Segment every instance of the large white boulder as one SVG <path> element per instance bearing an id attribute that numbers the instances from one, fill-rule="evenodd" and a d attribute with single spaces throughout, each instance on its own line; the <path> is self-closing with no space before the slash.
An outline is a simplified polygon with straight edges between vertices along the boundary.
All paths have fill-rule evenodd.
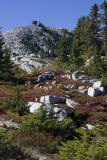
<path id="1" fill-rule="evenodd" d="M 102 92 L 98 89 L 92 88 L 94 87 L 89 87 L 88 90 L 88 95 L 92 97 L 95 97 L 100 95 L 101 93 Z"/>
<path id="2" fill-rule="evenodd" d="M 103 87 L 103 82 L 101 81 L 97 81 L 93 84 L 93 88 L 98 89 L 101 87 Z"/>
<path id="3" fill-rule="evenodd" d="M 42 104 L 43 103 L 33 102 L 29 102 L 28 106 L 29 104 L 30 106 L 30 113 L 34 113 L 38 111 L 39 108 L 40 110 L 40 108 Z"/>
<path id="4" fill-rule="evenodd" d="M 84 75 L 85 77 L 86 73 L 83 71 L 77 71 L 72 74 L 72 78 L 74 81 L 78 81 L 79 77 Z"/>
<path id="5" fill-rule="evenodd" d="M 74 101 L 70 99 L 66 99 L 66 103 L 69 107 L 73 108 L 77 106 L 78 104 L 79 106 L 79 103 Z"/>
<path id="6" fill-rule="evenodd" d="M 62 103 L 66 101 L 66 98 L 60 97 L 62 98 L 55 96 L 48 95 L 46 96 L 41 96 L 40 101 L 41 102 L 45 102 L 47 104 L 51 104 Z"/>

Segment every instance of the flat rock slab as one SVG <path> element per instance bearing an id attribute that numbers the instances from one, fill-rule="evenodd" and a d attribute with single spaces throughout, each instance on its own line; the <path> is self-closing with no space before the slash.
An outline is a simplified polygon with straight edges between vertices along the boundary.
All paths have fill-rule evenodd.
<path id="1" fill-rule="evenodd" d="M 9 128 L 10 127 L 14 129 L 18 129 L 19 127 L 17 123 L 9 121 L 3 121 L 5 120 L 1 121 L 0 122 L 0 127 L 3 128 Z"/>

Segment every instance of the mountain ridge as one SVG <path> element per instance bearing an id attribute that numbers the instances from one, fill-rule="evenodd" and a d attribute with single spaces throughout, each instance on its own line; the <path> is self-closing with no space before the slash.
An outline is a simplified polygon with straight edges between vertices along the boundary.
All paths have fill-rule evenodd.
<path id="1" fill-rule="evenodd" d="M 16 28 L 12 30 L 8 31 L 2 33 L 4 41 L 4 46 L 8 46 L 6 47 L 10 50 L 11 54 L 22 55 L 28 55 L 34 52 L 31 51 L 30 47 L 34 49 L 37 55 L 44 56 L 46 56 L 47 51 L 48 52 L 50 53 L 50 46 L 47 45 L 50 45 L 46 43 L 49 43 L 45 41 L 50 41 L 52 45 L 56 45 L 61 37 L 64 29 L 51 27 L 42 27 L 31 25 L 33 26 L 24 26 Z M 29 47 L 23 43 L 22 44 L 22 40 L 23 38 L 25 42 L 27 41 L 26 39 L 26 35 L 30 37 L 27 37 L 30 41 L 28 40 L 30 44 L 29 43 Z M 68 33 L 72 33 L 72 30 L 66 30 L 68 35 L 70 34 Z M 54 54 L 55 54 L 56 50 L 53 50 Z"/>

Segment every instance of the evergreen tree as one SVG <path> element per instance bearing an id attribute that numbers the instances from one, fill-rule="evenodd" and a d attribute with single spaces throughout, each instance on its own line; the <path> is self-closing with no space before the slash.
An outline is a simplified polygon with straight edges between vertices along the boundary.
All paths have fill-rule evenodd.
<path id="1" fill-rule="evenodd" d="M 87 45 L 86 52 L 87 58 L 90 58 L 93 54 L 94 56 L 94 52 L 92 52 L 96 49 L 94 48 L 98 48 L 100 50 L 101 45 L 100 34 L 99 35 L 100 30 L 100 26 L 99 15 L 98 10 L 99 12 L 99 8 L 97 4 L 94 4 L 91 9 L 89 17 L 90 19 L 86 28 L 86 41 Z"/>
<path id="2" fill-rule="evenodd" d="M 65 33 L 64 31 L 60 42 L 59 43 L 58 50 L 58 54 L 59 62 L 63 63 L 68 62 L 68 54 L 69 56 L 68 47 L 67 38 Z"/>
<path id="3" fill-rule="evenodd" d="M 3 64 L 3 52 L 2 47 L 3 43 L 3 39 L 1 35 L 1 31 L 0 34 L 0 80 L 2 76 Z"/>
<path id="4" fill-rule="evenodd" d="M 70 61 L 74 68 L 77 69 L 83 64 L 83 60 L 80 56 L 80 52 L 79 48 L 76 44 L 76 40 L 73 41 L 72 51 L 70 57 Z"/>
<path id="5" fill-rule="evenodd" d="M 101 16 L 102 32 L 101 34 L 103 42 L 102 48 L 102 52 L 107 56 L 107 1 L 105 0 L 104 1 L 101 5 L 102 6 L 100 6 L 102 11 Z"/>
<path id="6" fill-rule="evenodd" d="M 38 23 L 35 19 L 34 21 L 33 19 L 32 24 L 37 26 L 37 22 Z"/>
<path id="7" fill-rule="evenodd" d="M 70 57 L 70 61 L 72 65 L 73 63 L 74 68 L 77 68 L 82 65 L 83 61 L 81 57 L 81 54 L 82 56 L 84 50 L 83 49 L 85 35 L 84 34 L 84 29 L 85 31 L 84 25 L 85 21 L 85 17 L 82 17 L 81 19 L 80 17 L 77 23 L 77 27 L 75 28 L 73 42 L 72 49 Z"/>
<path id="8" fill-rule="evenodd" d="M 6 80 L 10 80 L 10 79 L 12 76 L 12 64 L 10 59 L 10 55 L 8 50 L 6 47 L 5 50 L 2 49 L 3 41 L 2 35 L 0 35 L 0 79 Z"/>
<path id="9" fill-rule="evenodd" d="M 10 53 L 8 49 L 6 47 L 4 51 L 3 62 L 2 75 L 2 76 L 4 80 L 8 80 L 11 79 L 12 75 L 13 75 L 12 70 L 13 67 L 10 59 Z"/>
<path id="10" fill-rule="evenodd" d="M 94 54 L 91 61 L 90 62 L 89 67 L 88 65 L 88 70 L 91 75 L 95 75 L 101 77 L 102 76 L 102 72 L 103 73 L 106 71 L 105 62 L 103 62 L 103 60 L 101 58 L 100 54 L 100 50 L 98 48 L 94 48 L 95 50 L 93 52 Z"/>

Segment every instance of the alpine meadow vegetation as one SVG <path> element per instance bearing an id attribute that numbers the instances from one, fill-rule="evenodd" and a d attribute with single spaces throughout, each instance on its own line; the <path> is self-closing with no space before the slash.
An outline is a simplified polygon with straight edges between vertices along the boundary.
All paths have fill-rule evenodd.
<path id="1" fill-rule="evenodd" d="M 42 154 L 53 160 L 107 160 L 107 104 L 107 94 L 102 94 L 95 97 L 92 97 L 87 94 L 88 90 L 94 83 L 83 82 L 79 79 L 76 81 L 70 73 L 82 71 L 83 75 L 81 79 L 84 77 L 93 78 L 92 80 L 101 81 L 101 90 L 107 91 L 107 1 L 106 0 L 99 6 L 95 3 L 90 10 L 89 15 L 80 17 L 77 22 L 77 24 L 73 32 L 63 29 L 60 34 L 34 19 L 31 24 L 40 29 L 39 35 L 43 35 L 44 43 L 48 46 L 46 51 L 44 47 L 40 48 L 39 43 L 32 43 L 30 34 L 25 34 L 20 42 L 21 45 L 25 45 L 31 54 L 40 52 L 44 53 L 46 59 L 52 60 L 52 64 L 45 67 L 46 61 L 43 65 L 43 69 L 34 68 L 28 75 L 27 72 L 21 69 L 11 61 L 11 52 L 8 47 L 4 47 L 4 42 L 2 34 L 0 32 L 0 160 L 20 159 L 24 160 L 24 159 L 28 160 L 39 159 Z M 33 55 L 31 60 L 34 62 L 35 58 L 39 66 L 39 57 Z M 51 98 L 60 100 L 56 103 L 50 102 Z M 61 121 L 57 121 L 61 114 L 65 118 Z M 57 114 L 54 110 L 55 106 L 58 109 Z M 30 111 L 32 104 L 35 110 Z M 30 63 L 27 58 L 23 57 L 27 60 L 26 64 Z M 86 126 L 91 124 L 91 129 Z M 44 58 L 43 56 L 40 60 L 43 62 Z M 49 37 L 44 37 L 47 33 Z M 45 101 L 45 95 L 46 97 L 48 102 Z M 44 98 L 44 102 L 40 99 Z M 47 110 L 43 109 L 47 106 Z M 39 108 L 38 105 L 42 105 Z M 65 112 L 59 112 L 63 110 Z M 15 128 L 16 124 L 18 127 Z"/>

